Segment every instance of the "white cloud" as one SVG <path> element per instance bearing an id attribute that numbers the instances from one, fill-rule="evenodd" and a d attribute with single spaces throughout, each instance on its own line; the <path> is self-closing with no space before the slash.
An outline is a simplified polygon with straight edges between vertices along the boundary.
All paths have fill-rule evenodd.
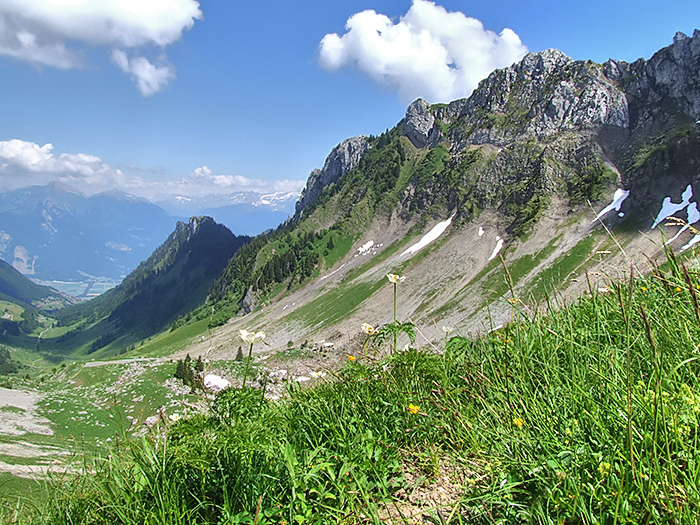
<path id="1" fill-rule="evenodd" d="M 152 64 L 144 57 L 136 57 L 130 60 L 124 51 L 115 49 L 112 53 L 112 59 L 123 72 L 129 73 L 136 82 L 139 90 L 143 96 L 150 96 L 164 88 L 167 84 L 169 80 L 175 78 L 174 68 L 169 63 L 159 67 Z"/>
<path id="2" fill-rule="evenodd" d="M 396 24 L 386 16 L 369 9 L 351 16 L 346 23 L 347 32 L 343 35 L 327 34 L 319 45 L 319 64 L 325 69 L 332 71 L 351 64 L 382 85 L 396 90 L 405 104 L 421 96 L 431 102 L 445 102 L 469 96 L 481 80 L 496 68 L 507 67 L 524 56 L 528 52 L 516 33 L 510 29 L 503 29 L 500 35 L 485 29 L 482 23 L 459 12 L 449 12 L 429 0 L 413 0 L 412 7 Z"/>
<path id="3" fill-rule="evenodd" d="M 183 179 L 180 183 L 183 190 L 189 185 L 196 185 L 200 187 L 200 191 L 196 194 L 202 195 L 206 193 L 215 193 L 224 190 L 228 192 L 241 191 L 253 191 L 262 193 L 274 191 L 285 191 L 294 192 L 301 191 L 305 185 L 305 181 L 301 180 L 286 180 L 266 181 L 248 178 L 240 175 L 217 175 L 213 174 L 212 170 L 206 166 L 202 166 L 195 169 L 187 178 Z M 191 190 L 188 194 L 192 194 Z"/>
<path id="4" fill-rule="evenodd" d="M 44 184 L 52 180 L 59 180 L 68 184 L 79 186 L 88 189 L 90 193 L 115 187 L 124 181 L 124 175 L 120 170 L 111 168 L 98 157 L 82 153 L 74 154 L 63 153 L 57 156 L 53 154 L 53 145 L 49 143 L 41 146 L 35 143 L 14 139 L 7 141 L 0 141 L 0 180 L 5 188 L 15 188 L 35 184 Z"/>
<path id="5" fill-rule="evenodd" d="M 163 198 L 174 194 L 189 197 L 217 194 L 223 195 L 240 191 L 252 191 L 261 193 L 278 192 L 299 192 L 306 183 L 302 180 L 288 180 L 266 181 L 235 175 L 214 174 L 207 166 L 198 167 L 189 175 L 176 179 L 154 174 L 146 178 L 132 174 L 127 174 L 103 162 L 99 157 L 84 153 L 71 154 L 67 153 L 54 154 L 54 145 L 49 143 L 42 146 L 36 143 L 15 139 L 0 142 L 0 189 L 4 190 L 21 188 L 32 185 L 44 185 L 56 179 L 88 195 L 113 189 L 117 189 L 149 199 Z"/>
<path id="6" fill-rule="evenodd" d="M 197 0 L 0 0 L 0 54 L 9 56 L 34 64 L 66 69 L 80 67 L 84 61 L 82 46 L 103 46 L 116 49 L 126 58 L 126 53 L 121 49 L 136 50 L 157 47 L 161 50 L 180 39 L 184 31 L 190 29 L 196 20 L 203 18 Z M 126 60 L 126 64 L 115 59 L 114 51 L 112 55 L 114 61 L 135 80 L 140 91 L 147 96 L 161 90 L 174 75 L 174 69 L 162 58 L 164 65 L 156 66 L 142 56 Z M 68 41 L 76 48 L 68 48 Z"/>

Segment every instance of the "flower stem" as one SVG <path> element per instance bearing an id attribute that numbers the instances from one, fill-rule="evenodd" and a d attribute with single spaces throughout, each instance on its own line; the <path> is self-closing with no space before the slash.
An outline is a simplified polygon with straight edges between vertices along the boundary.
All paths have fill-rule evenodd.
<path id="1" fill-rule="evenodd" d="M 249 352 L 246 364 L 246 366 L 243 379 L 243 388 L 244 390 L 246 386 L 246 382 L 249 370 L 251 358 L 252 356 L 253 343 L 250 344 Z"/>
<path id="2" fill-rule="evenodd" d="M 396 330 L 397 320 L 397 283 L 395 282 L 393 283 L 394 289 L 394 338 L 393 353 L 396 353 L 397 343 L 397 334 Z"/>

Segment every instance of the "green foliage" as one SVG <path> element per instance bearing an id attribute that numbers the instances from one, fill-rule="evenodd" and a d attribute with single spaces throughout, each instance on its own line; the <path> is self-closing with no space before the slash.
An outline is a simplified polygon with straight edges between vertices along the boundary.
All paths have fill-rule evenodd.
<path id="1" fill-rule="evenodd" d="M 601 160 L 591 163 L 585 163 L 578 168 L 573 176 L 569 177 L 566 182 L 567 186 L 567 191 L 572 205 L 579 205 L 588 202 L 595 202 L 600 200 L 617 180 L 617 174 L 603 163 Z"/>
<path id="2" fill-rule="evenodd" d="M 0 375 L 3 375 L 17 373 L 19 369 L 17 363 L 12 360 L 9 350 L 5 346 L 0 346 Z"/>
<path id="3" fill-rule="evenodd" d="M 166 437 L 121 443 L 118 454 L 94 463 L 95 474 L 55 479 L 46 501 L 33 513 L 27 508 L 21 523 L 168 523 L 355 523 L 346 517 L 364 514 L 371 523 L 385 522 L 386 510 L 405 487 L 407 470 L 418 468 L 426 480 L 438 479 L 447 458 L 470 458 L 468 464 L 455 464 L 465 477 L 452 518 L 471 523 L 694 523 L 700 507 L 700 493 L 695 489 L 700 469 L 700 363 L 695 351 L 700 332 L 697 283 L 681 262 L 671 257 L 668 271 L 655 270 L 653 277 L 611 286 L 611 293 L 589 295 L 572 306 L 530 319 L 514 305 L 515 322 L 478 338 L 452 337 L 442 353 L 434 355 L 411 349 L 373 363 L 351 362 L 333 380 L 310 389 L 290 388 L 290 399 L 278 405 L 265 400 L 260 389 L 225 389 L 213 402 L 211 414 L 182 419 L 169 429 Z"/>
<path id="4" fill-rule="evenodd" d="M 234 253 L 248 242 L 248 237 L 235 237 L 229 230 L 204 217 L 193 227 L 181 223 L 174 233 L 145 261 L 118 286 L 94 299 L 62 310 L 56 314 L 61 324 L 68 325 L 79 321 L 85 325 L 102 320 L 95 328 L 88 331 L 66 334 L 62 339 L 67 340 L 77 335 L 78 339 L 92 337 L 95 343 L 88 348 L 93 352 L 122 336 L 129 336 L 131 341 L 151 336 L 175 322 L 178 317 L 204 303 L 211 285 Z"/>
<path id="5" fill-rule="evenodd" d="M 51 308 L 47 307 L 47 310 L 52 310 L 58 308 L 67 304 L 66 300 L 56 291 L 46 286 L 37 285 L 19 272 L 13 267 L 4 261 L 0 259 L 0 299 L 8 300 L 13 303 L 19 304 L 25 307 L 31 307 L 32 304 L 42 303 L 51 304 Z"/>
<path id="6" fill-rule="evenodd" d="M 204 364 L 200 356 L 193 362 L 188 352 L 185 358 L 177 361 L 174 376 L 176 379 L 180 379 L 185 386 L 189 386 L 192 391 L 201 390 L 203 387 L 200 374 L 204 369 Z"/>

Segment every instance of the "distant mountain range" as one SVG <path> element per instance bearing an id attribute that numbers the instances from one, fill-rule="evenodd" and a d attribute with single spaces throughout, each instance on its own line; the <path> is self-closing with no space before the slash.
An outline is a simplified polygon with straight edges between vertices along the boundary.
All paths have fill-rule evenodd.
<path id="1" fill-rule="evenodd" d="M 281 224 L 294 214 L 295 204 L 300 196 L 300 192 L 284 192 L 262 193 L 248 191 L 228 194 L 210 194 L 199 197 L 187 197 L 179 195 L 173 195 L 154 202 L 172 215 L 178 217 L 187 217 L 199 215 L 211 216 L 219 223 L 225 225 L 233 232 L 238 235 L 255 235 Z"/>
<path id="2" fill-rule="evenodd" d="M 178 219 L 188 221 L 190 216 L 206 214 L 238 234 L 256 234 L 284 222 L 293 211 L 298 194 L 289 192 L 266 194 L 247 192 L 225 195 L 209 195 L 197 198 L 174 196 L 162 200 L 158 205 L 116 190 L 87 197 L 72 188 L 56 182 L 45 186 L 37 186 L 0 193 L 0 257 L 26 276 L 42 281 L 86 281 L 99 278 L 119 281 L 150 255 L 172 230 Z"/>

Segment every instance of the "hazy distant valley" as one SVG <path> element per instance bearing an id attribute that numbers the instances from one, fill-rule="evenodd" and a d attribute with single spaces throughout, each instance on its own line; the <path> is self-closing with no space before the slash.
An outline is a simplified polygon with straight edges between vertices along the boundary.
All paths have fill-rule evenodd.
<path id="1" fill-rule="evenodd" d="M 171 232 L 178 220 L 187 222 L 191 216 L 208 215 L 238 234 L 253 235 L 277 226 L 293 214 L 297 194 L 289 193 L 263 195 L 251 191 L 228 195 L 206 196 L 199 198 L 172 197 L 157 204 L 116 191 L 86 197 L 69 187 L 54 182 L 50 186 L 29 188 L 0 193 L 0 257 L 37 283 L 52 286 L 62 292 L 84 299 L 97 296 L 115 286 L 153 252 Z"/>

